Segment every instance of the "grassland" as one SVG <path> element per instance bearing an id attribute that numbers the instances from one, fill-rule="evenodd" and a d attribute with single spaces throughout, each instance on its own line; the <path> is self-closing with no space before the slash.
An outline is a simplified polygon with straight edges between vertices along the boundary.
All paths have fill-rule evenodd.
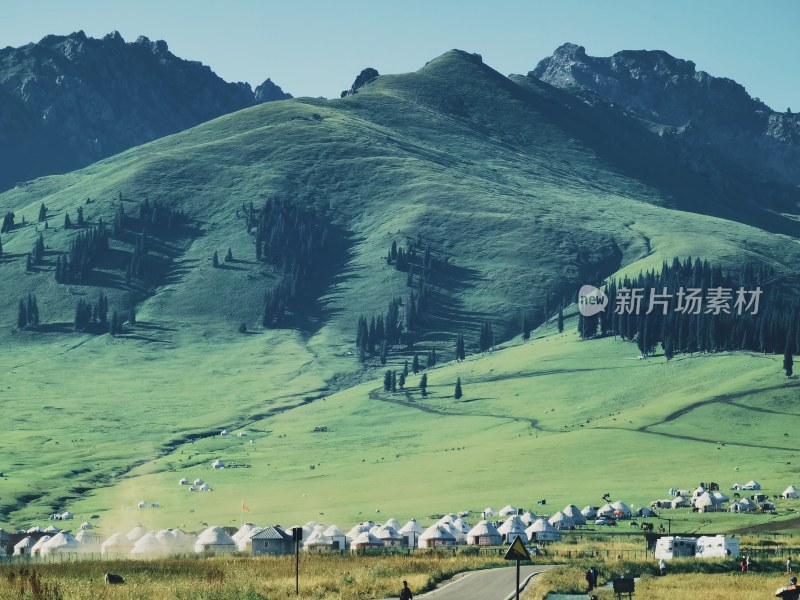
<path id="1" fill-rule="evenodd" d="M 411 74 L 383 77 L 354 96 L 338 101 L 303 99 L 257 106 L 121 154 L 74 173 L 37 180 L 0 196 L 0 213 L 12 209 L 26 224 L 3 236 L 0 360 L 0 422 L 8 424 L 1 440 L 0 520 L 11 526 L 42 523 L 49 511 L 71 509 L 80 521 L 94 514 L 103 534 L 142 522 L 151 527 L 238 524 L 242 500 L 253 510 L 247 517 L 258 523 L 334 522 L 343 527 L 368 518 L 405 518 L 509 503 L 531 507 L 546 497 L 548 506 L 599 504 L 604 492 L 639 506 L 664 496 L 667 488 L 757 478 L 772 495 L 799 479 L 795 454 L 797 381 L 781 377 L 779 357 L 735 353 L 639 361 L 635 346 L 610 339 L 579 343 L 572 319 L 560 336 L 549 323 L 528 343 L 431 370 L 429 396 L 422 400 L 412 375 L 407 393 L 383 394 L 377 369 L 361 370 L 352 355 L 357 315 L 383 312 L 391 296 L 408 293 L 404 277 L 383 261 L 391 241 L 421 236 L 453 265 L 447 280 L 435 282 L 436 303 L 417 350 L 437 346 L 443 363 L 451 359 L 454 334 L 464 331 L 472 348 L 481 322 L 490 319 L 502 340 L 515 336 L 522 311 L 541 316 L 545 294 L 559 300 L 587 277 L 656 267 L 674 256 L 701 256 L 733 269 L 748 261 L 771 264 L 787 280 L 797 275 L 800 256 L 795 220 L 750 206 L 735 207 L 724 193 L 682 168 L 648 136 L 608 109 L 588 107 L 539 82 L 501 76 L 465 53 L 450 52 Z M 257 326 L 264 292 L 277 278 L 276 270 L 257 262 L 237 208 L 275 194 L 318 205 L 347 239 L 347 260 L 287 330 L 263 331 Z M 145 197 L 186 212 L 192 226 L 161 241 L 165 267 L 159 279 L 127 286 L 121 269 L 109 262 L 81 285 L 56 285 L 53 275 L 55 254 L 66 249 L 73 231 L 60 228 L 64 214 L 83 206 L 90 222 L 110 221 L 119 192 L 130 215 Z M 99 290 L 109 293 L 112 310 L 136 303 L 140 324 L 118 339 L 67 333 L 77 298 L 92 298 Z M 713 531 L 788 519 L 790 504 L 778 516 L 688 515 L 685 530 Z M 36 292 L 45 326 L 36 331 L 13 331 L 17 300 Z M 40 232 L 49 251 L 43 264 L 25 273 L 24 258 Z M 215 491 L 193 494 L 176 482 L 181 477 L 208 479 Z M 211 254 L 231 246 L 237 263 L 213 270 Z M 42 201 L 50 209 L 49 227 L 34 223 Z M 457 404 L 450 396 L 459 375 L 467 395 Z M 210 471 L 215 457 L 242 468 Z M 160 510 L 136 511 L 139 500 L 160 502 Z M 407 354 L 390 355 L 389 368 L 400 369 Z M 114 252 L 126 253 L 130 245 L 115 239 Z M 219 438 L 222 428 L 248 435 Z M 256 333 L 234 334 L 241 321 Z"/>

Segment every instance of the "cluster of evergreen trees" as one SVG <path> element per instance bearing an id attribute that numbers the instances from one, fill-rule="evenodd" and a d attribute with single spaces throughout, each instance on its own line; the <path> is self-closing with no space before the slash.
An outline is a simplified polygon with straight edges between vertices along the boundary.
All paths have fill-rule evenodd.
<path id="1" fill-rule="evenodd" d="M 30 253 L 28 257 L 28 265 L 33 264 L 41 264 L 44 258 L 45 248 L 43 237 L 44 236 L 40 233 L 36 240 Z"/>
<path id="2" fill-rule="evenodd" d="M 609 299 L 606 310 L 592 317 L 579 316 L 578 331 L 583 339 L 611 334 L 636 343 L 644 357 L 652 355 L 660 344 L 668 360 L 678 353 L 710 352 L 742 350 L 776 354 L 789 348 L 793 353 L 800 351 L 800 315 L 797 303 L 781 293 L 776 275 L 771 268 L 746 265 L 736 274 L 724 274 L 720 266 L 711 266 L 707 261 L 674 258 L 670 265 L 665 260 L 660 272 L 652 271 L 606 285 L 604 291 Z M 761 290 L 756 313 L 753 291 Z M 630 298 L 634 295 L 641 298 L 637 306 Z M 739 290 L 744 291 L 740 299 Z"/>
<path id="3" fill-rule="evenodd" d="M 17 329 L 23 329 L 29 325 L 37 325 L 40 321 L 39 311 L 35 294 L 28 294 L 27 299 L 23 298 L 19 302 L 17 324 Z"/>
<path id="4" fill-rule="evenodd" d="M 488 322 L 484 322 L 481 326 L 479 337 L 479 347 L 481 352 L 487 351 L 495 345 L 495 339 L 492 325 Z"/>
<path id="5" fill-rule="evenodd" d="M 269 327 L 278 324 L 283 318 L 309 282 L 309 275 L 313 265 L 324 260 L 325 247 L 328 229 L 314 207 L 281 199 L 268 199 L 261 210 L 254 209 L 252 203 L 242 207 L 248 233 L 254 230 L 256 259 L 280 268 L 281 279 L 265 296 L 262 315 L 262 326 Z"/>
<path id="6" fill-rule="evenodd" d="M 185 220 L 185 213 L 181 210 L 176 210 L 165 206 L 156 200 L 151 204 L 146 197 L 139 207 L 139 218 L 141 222 L 150 224 L 156 226 L 161 226 L 169 228 L 173 228 Z"/>
<path id="7" fill-rule="evenodd" d="M 358 320 L 356 342 L 359 361 L 364 363 L 368 356 L 378 354 L 382 364 L 385 364 L 388 353 L 389 347 L 400 342 L 403 329 L 400 314 L 401 300 L 398 296 L 389 302 L 385 319 L 383 315 L 373 316 L 369 321 L 366 316 L 360 316 Z"/>
<path id="8" fill-rule="evenodd" d="M 407 361 L 406 361 L 403 369 L 398 376 L 397 372 L 393 370 L 387 370 L 384 375 L 384 381 L 383 383 L 384 391 L 394 393 L 399 389 L 404 390 L 409 370 Z M 427 396 L 428 376 L 424 372 L 420 379 L 419 388 L 423 397 Z M 417 373 L 416 369 L 413 373 Z"/>
<path id="9" fill-rule="evenodd" d="M 88 276 L 103 254 L 109 250 L 109 235 L 101 218 L 98 225 L 87 230 L 79 232 L 71 238 L 69 252 L 65 255 L 60 255 L 56 260 L 55 278 L 58 283 L 69 284 L 80 282 Z"/>
<path id="10" fill-rule="evenodd" d="M 76 307 L 74 321 L 74 327 L 75 331 L 83 331 L 94 330 L 104 332 L 108 330 L 108 299 L 106 295 L 101 292 L 94 304 L 86 300 L 79 299 Z"/>

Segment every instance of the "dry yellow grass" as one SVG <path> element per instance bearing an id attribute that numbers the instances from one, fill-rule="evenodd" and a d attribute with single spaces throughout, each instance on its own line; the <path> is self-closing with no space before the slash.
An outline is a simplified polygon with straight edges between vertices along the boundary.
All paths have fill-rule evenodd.
<path id="1" fill-rule="evenodd" d="M 277 600 L 295 597 L 294 557 L 231 558 L 191 558 L 144 561 L 88 562 L 0 567 L 0 600 L 31 598 L 35 600 L 83 600 L 87 598 L 117 600 L 151 599 L 166 600 Z M 462 571 L 505 565 L 495 557 L 447 556 L 432 553 L 412 556 L 350 556 L 300 555 L 300 597 L 317 600 L 386 598 L 398 595 L 404 578 L 416 593 L 432 588 L 438 582 Z M 121 586 L 105 586 L 103 578 L 106 571 L 122 575 L 127 582 Z M 39 583 L 31 578 L 34 569 Z"/>

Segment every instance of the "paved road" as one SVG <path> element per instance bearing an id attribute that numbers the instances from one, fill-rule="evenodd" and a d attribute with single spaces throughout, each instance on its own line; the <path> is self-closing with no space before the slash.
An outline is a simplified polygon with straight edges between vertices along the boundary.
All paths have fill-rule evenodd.
<path id="1" fill-rule="evenodd" d="M 438 589 L 423 595 L 415 595 L 415 599 L 434 600 L 504 600 L 515 593 L 516 575 L 516 566 L 506 568 L 490 569 L 470 573 Z M 536 566 L 522 566 L 520 578 L 522 584 L 531 575 L 540 573 L 550 568 L 550 566 L 534 565 Z"/>

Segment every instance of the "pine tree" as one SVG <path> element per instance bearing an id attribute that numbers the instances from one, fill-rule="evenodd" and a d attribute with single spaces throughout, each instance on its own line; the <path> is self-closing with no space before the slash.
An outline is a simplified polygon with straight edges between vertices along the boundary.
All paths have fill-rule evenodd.
<path id="1" fill-rule="evenodd" d="M 38 216 L 38 220 L 39 222 L 43 222 L 46 220 L 47 216 L 47 209 L 43 202 L 40 206 L 40 208 Z"/>
<path id="2" fill-rule="evenodd" d="M 404 363 L 403 372 L 404 378 L 408 376 L 409 370 L 408 360 L 405 360 Z"/>
<path id="3" fill-rule="evenodd" d="M 30 253 L 29 253 L 26 258 L 26 271 L 30 272 L 32 270 L 33 264 L 32 259 Z"/>
<path id="4" fill-rule="evenodd" d="M 564 329 L 564 323 L 563 308 L 559 308 L 559 311 L 557 319 L 557 326 L 559 333 L 563 333 Z"/>
<path id="5" fill-rule="evenodd" d="M 530 338 L 531 328 L 530 323 L 528 319 L 527 312 L 523 315 L 522 328 L 522 336 L 524 341 L 528 341 Z"/>
<path id="6" fill-rule="evenodd" d="M 384 387 L 384 391 L 388 392 L 391 388 L 391 372 L 392 371 L 388 370 L 385 372 L 383 386 Z"/>
<path id="7" fill-rule="evenodd" d="M 404 388 L 406 381 L 406 373 L 402 372 L 401 372 L 398 378 L 398 385 L 401 390 Z"/>
<path id="8" fill-rule="evenodd" d="M 233 260 L 232 247 L 229 247 L 225 256 L 224 260 L 226 263 L 234 261 Z"/>
<path id="9" fill-rule="evenodd" d="M 393 370 L 391 373 L 391 384 L 390 391 L 395 394 L 397 387 L 397 376 L 396 371 Z"/>
<path id="10" fill-rule="evenodd" d="M 24 300 L 21 299 L 19 302 L 18 312 L 17 329 L 23 329 L 28 325 L 27 316 L 27 312 Z"/>
<path id="11" fill-rule="evenodd" d="M 793 365 L 792 346 L 791 342 L 790 344 L 791 336 L 788 337 L 785 348 L 783 364 L 783 367 L 786 373 L 787 378 L 791 377 L 793 373 Z"/>
<path id="12" fill-rule="evenodd" d="M 458 378 L 457 376 L 457 381 L 455 387 L 454 397 L 457 401 L 460 400 L 463 395 L 462 387 L 461 382 L 460 375 Z"/>
<path id="13" fill-rule="evenodd" d="M 84 226 L 84 219 L 83 209 L 80 205 L 77 209 L 77 225 L 80 227 Z"/>
<path id="14" fill-rule="evenodd" d="M 214 251 L 212 259 L 212 265 L 214 268 L 218 268 L 219 266 L 218 254 L 217 251 Z"/>
<path id="15" fill-rule="evenodd" d="M 71 222 L 70 218 L 68 213 L 65 213 L 64 220 L 64 229 L 70 229 L 72 225 Z"/>
<path id="16" fill-rule="evenodd" d="M 136 313 L 135 306 L 131 305 L 128 312 L 128 324 L 132 326 L 136 324 Z"/>
<path id="17" fill-rule="evenodd" d="M 387 360 L 388 354 L 388 344 L 384 338 L 380 343 L 379 357 L 380 359 L 381 365 L 385 365 Z"/>
<path id="18" fill-rule="evenodd" d="M 465 345 L 464 341 L 463 334 L 458 334 L 456 342 L 456 360 L 461 361 L 465 359 Z"/>
<path id="19" fill-rule="evenodd" d="M 419 386 L 421 390 L 422 396 L 425 397 L 427 396 L 427 388 L 428 382 L 427 373 L 423 374 L 420 380 Z"/>
<path id="20" fill-rule="evenodd" d="M 37 302 L 35 294 L 29 294 L 27 302 L 27 320 L 28 324 L 38 325 L 40 321 L 39 316 L 39 311 Z"/>
<path id="21" fill-rule="evenodd" d="M 1 259 L 3 252 L 2 241 L 0 238 L 0 257 Z"/>
<path id="22" fill-rule="evenodd" d="M 412 362 L 412 370 L 414 374 L 418 373 L 420 369 L 419 360 L 417 353 L 414 353 L 414 354 Z"/>

